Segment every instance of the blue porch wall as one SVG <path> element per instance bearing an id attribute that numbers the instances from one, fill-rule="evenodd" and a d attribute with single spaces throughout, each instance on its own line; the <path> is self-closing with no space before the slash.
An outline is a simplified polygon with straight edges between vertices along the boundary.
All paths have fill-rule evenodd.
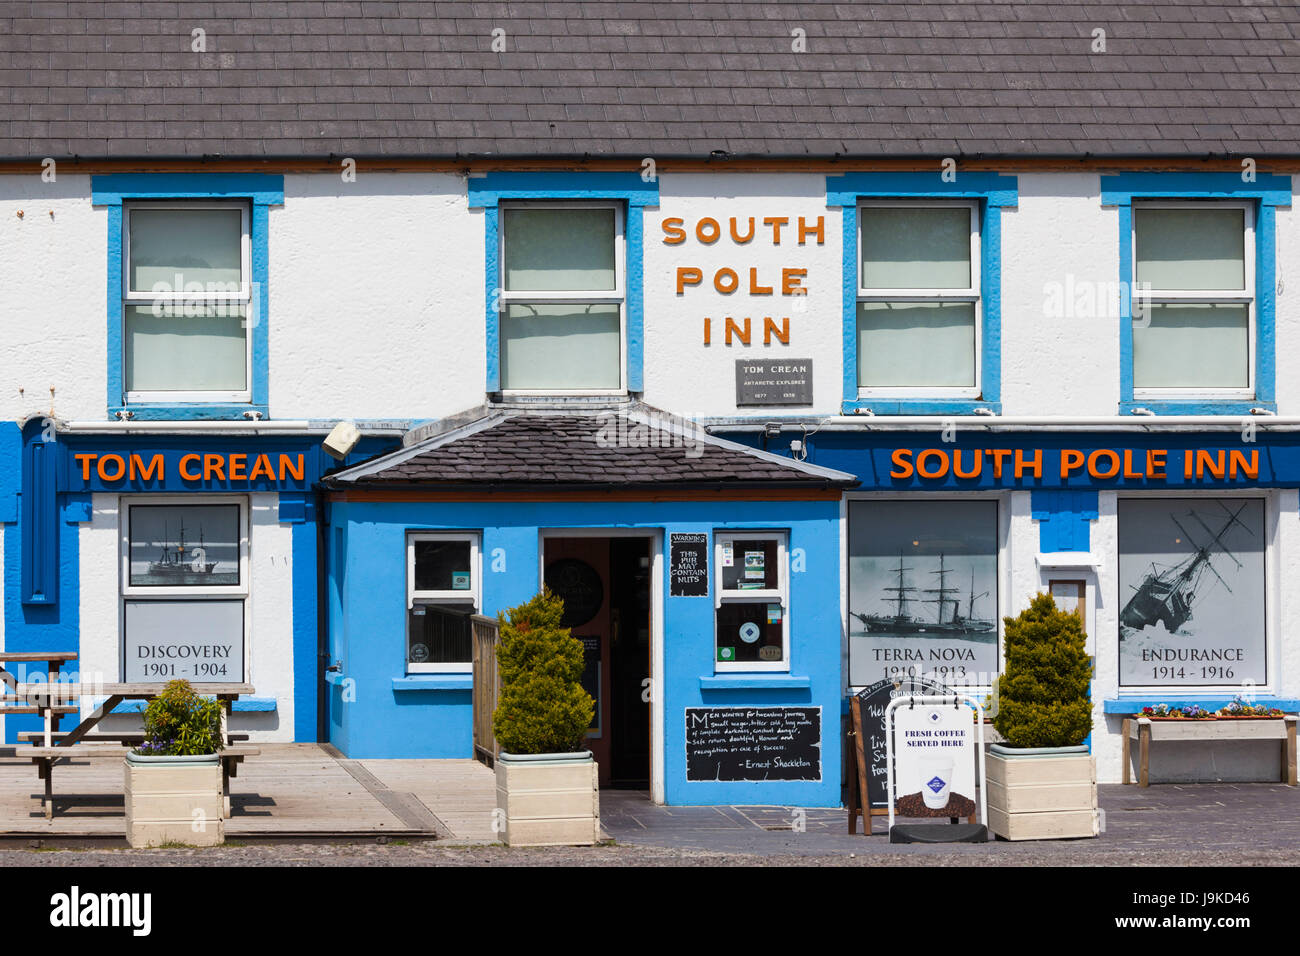
<path id="1" fill-rule="evenodd" d="M 681 805 L 740 804 L 839 806 L 841 778 L 840 742 L 841 644 L 838 501 L 576 502 L 466 502 L 390 503 L 342 501 L 331 503 L 330 534 L 334 550 L 341 532 L 345 541 L 339 561 L 331 552 L 330 655 L 344 662 L 330 689 L 331 742 L 350 757 L 468 757 L 472 752 L 471 693 L 468 689 L 397 690 L 393 682 L 405 677 L 405 535 L 408 530 L 469 530 L 482 532 L 482 612 L 489 615 L 527 600 L 539 589 L 539 529 L 586 528 L 643 528 L 653 532 L 664 552 L 667 534 L 745 528 L 788 529 L 790 553 L 804 568 L 790 573 L 791 672 L 714 675 L 714 607 L 712 597 L 669 597 L 666 553 L 662 559 L 664 654 L 664 778 L 666 802 Z M 686 781 L 685 708 L 699 706 L 782 706 L 822 707 L 821 781 Z"/>

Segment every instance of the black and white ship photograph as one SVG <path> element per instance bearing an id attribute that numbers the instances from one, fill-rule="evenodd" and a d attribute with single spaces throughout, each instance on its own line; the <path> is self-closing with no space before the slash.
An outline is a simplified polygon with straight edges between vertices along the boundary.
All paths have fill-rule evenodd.
<path id="1" fill-rule="evenodd" d="M 1195 686 L 1228 681 L 1266 683 L 1265 627 L 1264 502 L 1259 498 L 1161 499 L 1122 499 L 1118 502 L 1120 607 L 1119 628 L 1121 684 Z"/>
<path id="2" fill-rule="evenodd" d="M 130 582 L 131 587 L 239 586 L 239 507 L 235 505 L 136 505 L 130 509 Z"/>
<path id="3" fill-rule="evenodd" d="M 881 500 L 851 502 L 849 555 L 850 683 L 864 685 L 881 679 L 925 676 L 956 684 L 969 683 L 978 673 L 994 673 L 997 662 L 997 503 L 993 501 L 952 500 L 923 503 Z"/>

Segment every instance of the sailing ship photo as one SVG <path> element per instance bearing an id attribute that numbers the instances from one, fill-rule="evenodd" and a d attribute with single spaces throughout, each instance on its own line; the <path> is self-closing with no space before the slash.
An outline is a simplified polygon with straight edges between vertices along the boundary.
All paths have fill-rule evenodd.
<path id="1" fill-rule="evenodd" d="M 997 503 L 991 500 L 946 500 L 927 501 L 851 501 L 849 508 L 849 607 L 850 681 L 855 687 L 884 679 L 928 677 L 952 684 L 976 682 L 997 671 Z"/>
<path id="2" fill-rule="evenodd" d="M 239 585 L 239 507 L 235 505 L 138 505 L 130 508 L 130 586 L 138 587 L 216 586 Z"/>
<path id="3" fill-rule="evenodd" d="M 1121 499 L 1118 504 L 1120 601 L 1119 622 L 1121 685 L 1236 685 L 1245 680 L 1265 683 L 1264 507 L 1261 499 L 1199 499 Z"/>

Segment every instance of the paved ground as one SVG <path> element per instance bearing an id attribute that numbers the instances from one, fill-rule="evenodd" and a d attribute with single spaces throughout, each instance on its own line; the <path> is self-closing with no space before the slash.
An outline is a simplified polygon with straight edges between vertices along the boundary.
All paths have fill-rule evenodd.
<path id="1" fill-rule="evenodd" d="M 1105 832 L 1093 840 L 973 845 L 889 845 L 878 818 L 876 836 L 847 835 L 845 811 L 809 809 L 800 817 L 785 808 L 655 808 L 642 794 L 619 792 L 602 793 L 602 822 L 614 844 L 587 848 L 510 849 L 496 845 L 449 846 L 444 842 L 406 841 L 241 846 L 237 843 L 218 848 L 143 851 L 11 848 L 0 850 L 0 866 L 139 865 L 193 865 L 218 866 L 301 865 L 387 866 L 432 865 L 467 866 L 539 866 L 569 864 L 602 866 L 915 865 L 1018 865 L 1217 866 L 1300 865 L 1300 789 L 1269 784 L 1100 787 L 1100 801 L 1105 812 Z"/>

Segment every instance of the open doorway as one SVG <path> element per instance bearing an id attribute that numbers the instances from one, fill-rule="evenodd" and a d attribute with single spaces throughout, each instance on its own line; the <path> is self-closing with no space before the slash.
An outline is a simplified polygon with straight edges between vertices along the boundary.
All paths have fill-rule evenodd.
<path id="1" fill-rule="evenodd" d="M 582 682 L 597 704 L 587 742 L 597 761 L 601 787 L 648 790 L 651 761 L 651 710 L 648 690 L 651 671 L 651 589 L 652 539 L 648 536 L 571 536 L 547 535 L 543 541 L 543 576 L 547 586 L 565 600 L 564 624 L 584 645 L 586 665 Z"/>

